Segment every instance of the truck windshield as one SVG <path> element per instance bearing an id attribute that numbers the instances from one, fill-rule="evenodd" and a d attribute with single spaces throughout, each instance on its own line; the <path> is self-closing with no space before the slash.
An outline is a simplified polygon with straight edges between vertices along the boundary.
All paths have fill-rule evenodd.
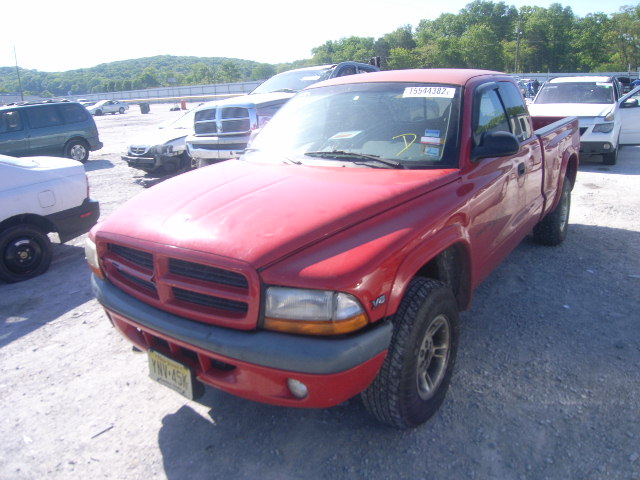
<path id="1" fill-rule="evenodd" d="M 401 168 L 458 167 L 457 129 L 460 100 L 460 87 L 447 85 L 404 83 L 360 83 L 313 88 L 301 92 L 286 104 L 255 139 L 245 153 L 244 160 L 274 163 L 292 163 L 310 165 L 354 166 L 377 168 Z"/>
<path id="2" fill-rule="evenodd" d="M 566 83 L 548 83 L 544 85 L 534 102 L 537 104 L 562 103 L 610 104 L 615 103 L 613 85 L 609 83 L 591 82 L 568 82 Z"/>
<path id="3" fill-rule="evenodd" d="M 324 66 L 313 69 L 307 69 L 290 71 L 281 73 L 274 76 L 264 82 L 251 92 L 251 94 L 268 93 L 280 91 L 295 93 L 314 83 L 324 79 L 334 66 Z"/>

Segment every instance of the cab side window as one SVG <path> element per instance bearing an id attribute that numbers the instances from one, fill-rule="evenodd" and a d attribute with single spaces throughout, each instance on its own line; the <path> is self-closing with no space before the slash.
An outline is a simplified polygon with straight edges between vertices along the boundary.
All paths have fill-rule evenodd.
<path id="1" fill-rule="evenodd" d="M 481 143 L 482 134 L 489 132 L 493 132 L 502 131 L 511 132 L 509 122 L 505 111 L 496 90 L 494 89 L 487 89 L 482 92 L 479 100 L 474 122 L 473 132 L 476 145 Z"/>
<path id="2" fill-rule="evenodd" d="M 522 97 L 516 86 L 508 82 L 500 82 L 499 87 L 499 92 L 507 112 L 512 133 L 517 137 L 520 142 L 525 141 L 531 137 L 533 133 L 529 119 L 528 113 L 523 101 Z"/>

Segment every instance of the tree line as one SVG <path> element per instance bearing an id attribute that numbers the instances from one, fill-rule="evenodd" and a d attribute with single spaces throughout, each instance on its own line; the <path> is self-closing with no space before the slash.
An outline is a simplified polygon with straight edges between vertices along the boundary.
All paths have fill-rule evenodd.
<path id="1" fill-rule="evenodd" d="M 312 49 L 312 58 L 276 65 L 238 59 L 198 57 L 160 56 L 114 62 L 90 68 L 59 72 L 43 72 L 20 69 L 20 83 L 24 93 L 49 97 L 136 90 L 148 88 L 235 82 L 266 79 L 278 72 L 298 67 L 352 60 L 365 61 L 378 56 L 384 69 L 435 68 L 479 68 L 510 72 L 592 72 L 637 70 L 640 65 L 640 5 L 623 7 L 615 14 L 594 13 L 583 17 L 576 16 L 570 8 L 555 2 L 548 8 L 534 6 L 514 7 L 501 2 L 474 0 L 457 14 L 443 14 L 433 20 L 421 20 L 415 28 L 407 24 L 379 38 L 354 36 L 327 43 Z M 18 76 L 15 67 L 0 67 L 0 92 L 19 92 Z"/>

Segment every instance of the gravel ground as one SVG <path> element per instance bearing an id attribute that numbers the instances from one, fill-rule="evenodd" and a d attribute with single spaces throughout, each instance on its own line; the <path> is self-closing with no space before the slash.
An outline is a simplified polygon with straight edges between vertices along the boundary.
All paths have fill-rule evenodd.
<path id="1" fill-rule="evenodd" d="M 113 330 L 90 291 L 81 238 L 54 247 L 54 263 L 46 274 L 22 284 L 0 284 L 0 430 L 2 436 L 1 479 L 232 479 L 640 479 L 640 147 L 625 147 L 616 166 L 606 167 L 595 160 L 584 159 L 574 191 L 569 235 L 562 247 L 540 247 L 527 238 L 476 292 L 472 309 L 463 314 L 459 355 L 448 397 L 438 414 L 423 427 L 402 432 L 375 423 L 357 399 L 327 410 L 295 410 L 253 403 L 210 389 L 199 402 L 191 402 L 149 379 L 145 354 L 138 354 Z M 105 146 L 86 165 L 93 196 L 101 202 L 103 218 L 144 188 L 149 179 L 120 161 L 129 137 L 177 115 L 166 105 L 151 105 L 151 113 L 143 116 L 135 105 L 125 114 L 96 118 Z"/>

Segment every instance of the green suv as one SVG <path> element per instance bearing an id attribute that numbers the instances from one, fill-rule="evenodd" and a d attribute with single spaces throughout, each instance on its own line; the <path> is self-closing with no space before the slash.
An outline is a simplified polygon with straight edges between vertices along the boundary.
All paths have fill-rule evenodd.
<path id="1" fill-rule="evenodd" d="M 97 127 L 91 114 L 80 103 L 65 101 L 44 101 L 42 102 L 29 102 L 4 106 L 0 106 L 0 154 L 18 157 L 29 156 L 56 156 L 70 158 L 84 163 L 88 159 L 90 151 L 99 150 L 104 144 L 100 142 Z"/>

